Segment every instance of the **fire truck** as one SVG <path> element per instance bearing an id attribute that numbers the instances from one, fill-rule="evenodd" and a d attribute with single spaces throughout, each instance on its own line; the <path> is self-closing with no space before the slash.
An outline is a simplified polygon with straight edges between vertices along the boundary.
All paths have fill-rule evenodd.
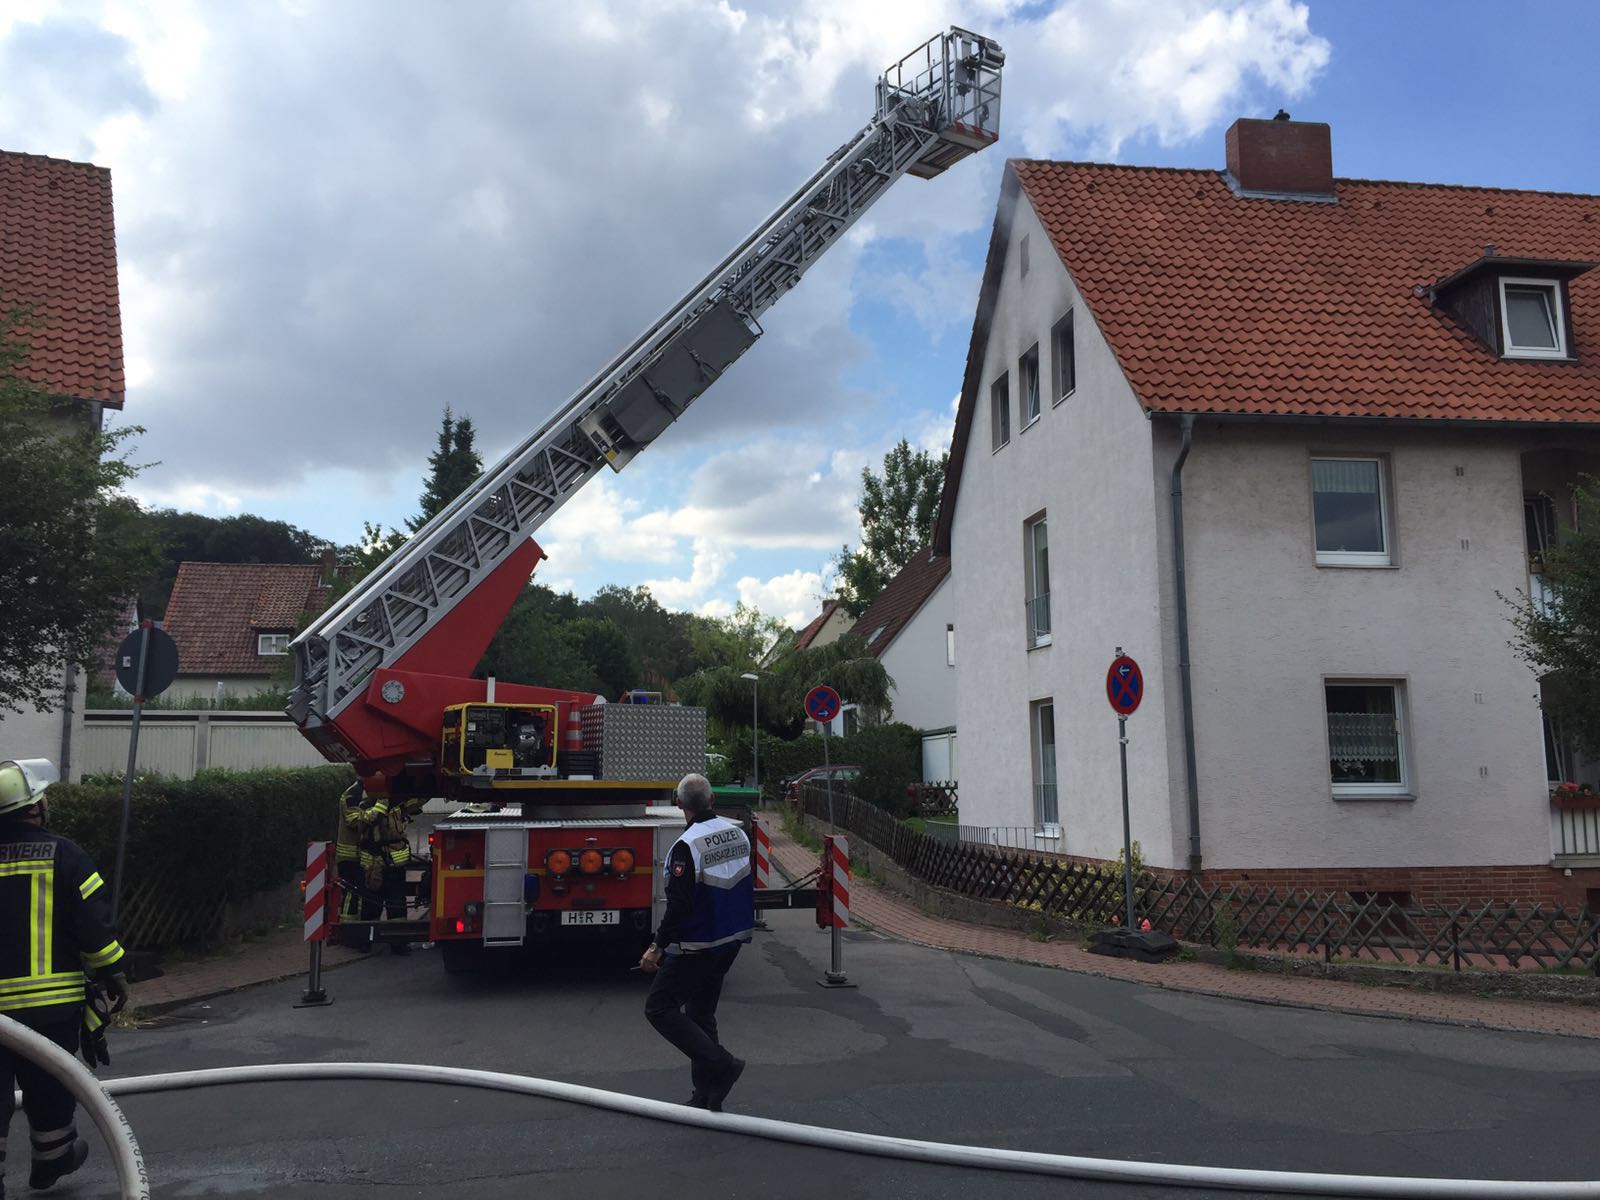
<path id="1" fill-rule="evenodd" d="M 672 799 L 678 778 L 706 769 L 705 711 L 664 703 L 609 703 L 589 693 L 470 677 L 493 636 L 544 554 L 533 535 L 602 468 L 620 471 L 683 414 L 761 335 L 760 317 L 903 175 L 932 178 L 998 139 L 1003 51 L 989 39 L 955 27 L 930 39 L 879 76 L 872 118 L 680 300 L 386 561 L 325 611 L 291 646 L 297 678 L 286 711 L 324 758 L 352 765 L 371 791 L 396 797 L 443 797 L 464 804 L 433 829 L 428 938 L 443 948 L 447 969 L 471 964 L 486 948 L 526 946 L 556 937 L 618 932 L 645 941 L 664 904 L 659 865 L 683 825 Z"/>

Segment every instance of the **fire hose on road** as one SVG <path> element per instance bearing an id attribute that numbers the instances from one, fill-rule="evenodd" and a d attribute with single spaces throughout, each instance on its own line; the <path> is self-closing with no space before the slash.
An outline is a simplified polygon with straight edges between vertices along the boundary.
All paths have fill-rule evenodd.
<path id="1" fill-rule="evenodd" d="M 1116 1160 L 949 1144 L 819 1127 L 759 1117 L 720 1113 L 556 1081 L 480 1070 L 396 1063 L 300 1063 L 230 1067 L 129 1077 L 100 1082 L 48 1040 L 7 1019 L 0 1019 L 0 1044 L 48 1067 L 66 1081 L 91 1115 L 111 1151 L 123 1200 L 150 1200 L 150 1186 L 134 1134 L 111 1097 L 249 1083 L 330 1080 L 392 1081 L 474 1087 L 579 1104 L 627 1115 L 825 1149 L 939 1165 L 1112 1182 L 1349 1197 L 1448 1197 L 1494 1200 L 1600 1198 L 1600 1181 L 1532 1181 L 1449 1179 L 1294 1172 Z"/>

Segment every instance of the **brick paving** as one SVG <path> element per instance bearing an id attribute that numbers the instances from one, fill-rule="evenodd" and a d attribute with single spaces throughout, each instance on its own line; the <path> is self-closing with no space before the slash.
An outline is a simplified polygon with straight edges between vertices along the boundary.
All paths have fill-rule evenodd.
<path id="1" fill-rule="evenodd" d="M 128 1008 L 145 1016 L 251 986 L 307 974 L 308 951 L 297 928 L 290 928 L 256 941 L 240 943 L 212 957 L 163 965 L 163 976 L 131 984 Z M 324 945 L 323 964 L 324 971 L 362 959 L 364 954 L 342 946 Z"/>
<path id="2" fill-rule="evenodd" d="M 880 933 L 925 946 L 979 956 L 1034 964 L 1159 987 L 1264 1003 L 1504 1030 L 1600 1038 L 1600 1010 L 1585 1006 L 1498 998 L 1494 999 L 1352 983 L 1345 981 L 1287 976 L 1264 971 L 1236 971 L 1212 964 L 1172 961 L 1157 965 L 1091 954 L 1072 943 L 1038 941 L 1020 932 L 927 916 L 909 900 L 858 877 L 851 887 L 851 914 Z M 761 818 L 769 836 L 775 866 L 792 879 L 816 869 L 817 855 L 785 834 L 778 818 L 767 814 Z"/>

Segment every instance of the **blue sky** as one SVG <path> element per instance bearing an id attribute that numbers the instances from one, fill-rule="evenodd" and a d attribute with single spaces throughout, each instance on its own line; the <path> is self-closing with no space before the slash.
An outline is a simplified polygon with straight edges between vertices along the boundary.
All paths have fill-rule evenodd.
<path id="1" fill-rule="evenodd" d="M 1292 115 L 1331 123 L 1336 175 L 1600 192 L 1600 99 L 1589 62 L 1600 24 L 1594 5 L 1160 0 L 908 2 L 679 0 L 671 5 L 478 3 L 469 7 L 256 0 L 221 6 L 193 0 L 9 1 L 0 14 L 0 148 L 99 162 L 114 171 L 129 387 L 125 420 L 143 425 L 141 499 L 216 514 L 255 512 L 349 542 L 367 519 L 398 525 L 412 513 L 443 404 L 474 417 L 486 459 L 496 459 L 672 301 L 870 116 L 875 74 L 952 22 L 995 36 L 1008 51 L 1001 144 L 930 182 L 906 178 L 764 320 L 767 336 L 644 457 L 587 488 L 542 532 L 543 580 L 587 594 L 603 583 L 647 583 L 666 605 L 720 614 L 742 600 L 798 624 L 817 610 L 829 555 L 853 536 L 858 473 L 901 437 L 933 450 L 947 443 L 999 178 L 1007 155 L 1221 168 L 1223 131 L 1236 116 Z"/>

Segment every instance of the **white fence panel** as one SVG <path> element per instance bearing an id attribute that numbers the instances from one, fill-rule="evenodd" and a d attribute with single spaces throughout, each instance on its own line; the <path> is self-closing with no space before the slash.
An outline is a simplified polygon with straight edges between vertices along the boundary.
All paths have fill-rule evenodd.
<path id="1" fill-rule="evenodd" d="M 328 765 L 327 761 L 318 753 L 286 717 L 272 723 L 221 723 L 214 718 L 210 724 L 209 766 L 233 770 L 249 770 L 264 767 L 303 767 Z"/>
<path id="2" fill-rule="evenodd" d="M 193 721 L 154 721 L 146 717 L 141 722 L 136 772 L 154 772 L 180 778 L 190 778 L 194 772 L 196 725 Z M 123 773 L 126 769 L 132 719 L 104 724 L 86 716 L 81 768 L 84 774 Z"/>

